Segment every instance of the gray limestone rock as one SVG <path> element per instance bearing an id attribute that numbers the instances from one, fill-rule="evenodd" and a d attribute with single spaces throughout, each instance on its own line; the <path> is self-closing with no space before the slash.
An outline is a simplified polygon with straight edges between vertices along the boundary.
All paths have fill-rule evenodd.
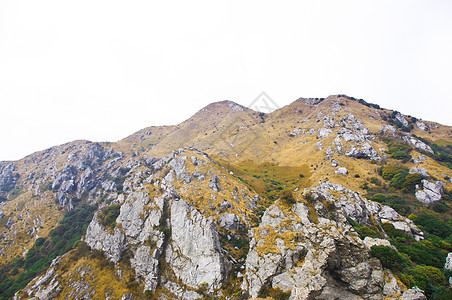
<path id="1" fill-rule="evenodd" d="M 8 192 L 14 188 L 19 178 L 19 173 L 16 173 L 16 168 L 14 164 L 12 163 L 4 162 L 0 162 L 0 192 Z"/>
<path id="2" fill-rule="evenodd" d="M 404 141 L 409 144 L 410 144 L 419 149 L 429 152 L 433 154 L 434 153 L 431 147 L 419 140 L 410 135 L 403 137 L 403 141 Z"/>
<path id="3" fill-rule="evenodd" d="M 110 259 L 114 262 L 118 262 L 121 257 L 121 253 L 125 248 L 126 244 L 125 237 L 118 228 L 114 228 L 113 232 L 110 232 L 103 228 L 98 219 L 97 214 L 95 214 L 87 229 L 84 240 L 92 249 L 102 250 L 107 256 Z"/>
<path id="4" fill-rule="evenodd" d="M 196 287 L 202 283 L 206 283 L 210 291 L 221 286 L 221 283 L 225 280 L 228 267 L 227 262 L 223 255 L 220 245 L 214 218 L 207 218 L 203 216 L 187 202 L 183 200 L 172 201 L 171 208 L 171 243 L 166 255 L 166 260 L 179 279 L 185 284 L 192 287 Z"/>
<path id="5" fill-rule="evenodd" d="M 452 252 L 448 253 L 448 255 L 446 259 L 446 264 L 445 262 L 444 268 L 448 270 L 452 270 Z"/>
<path id="6" fill-rule="evenodd" d="M 339 164 L 337 160 L 333 159 L 331 162 L 331 166 L 333 167 L 337 167 Z"/>
<path id="7" fill-rule="evenodd" d="M 402 296 L 401 295 L 400 300 L 426 300 L 427 298 L 422 290 L 421 291 L 418 287 L 414 287 L 404 292 Z"/>
<path id="8" fill-rule="evenodd" d="M 441 200 L 444 192 L 444 188 L 442 188 L 446 185 L 441 181 L 437 181 L 434 183 L 425 179 L 423 180 L 422 181 L 423 185 L 423 189 L 422 190 L 418 189 L 415 194 L 416 198 L 425 205 Z"/>
<path id="9" fill-rule="evenodd" d="M 351 149 L 345 153 L 345 155 L 354 158 L 363 159 L 380 160 L 381 158 L 373 147 L 368 143 L 363 143 L 360 150 L 356 146 L 352 145 Z"/>
<path id="10" fill-rule="evenodd" d="M 212 179 L 209 184 L 209 187 L 216 192 L 220 192 L 221 191 L 220 182 L 219 178 L 214 174 L 212 177 Z"/>
<path id="11" fill-rule="evenodd" d="M 428 177 L 429 176 L 427 170 L 426 170 L 422 168 L 412 168 L 409 172 L 410 174 L 414 174 L 416 173 L 420 174 L 424 177 Z"/>
<path id="12" fill-rule="evenodd" d="M 157 248 L 153 249 L 150 246 L 142 245 L 136 249 L 134 256 L 131 260 L 131 265 L 135 270 L 137 278 L 142 278 L 144 282 L 145 286 L 144 290 L 154 291 L 158 284 L 159 260 L 161 253 L 162 249 Z"/>
<path id="13" fill-rule="evenodd" d="M 319 186 L 311 188 L 311 192 L 314 198 L 322 197 L 334 203 L 336 207 L 340 208 L 346 217 L 353 219 L 357 223 L 369 226 L 373 226 L 373 222 L 377 220 L 377 223 L 387 222 L 393 224 L 395 228 L 402 230 L 413 236 L 417 240 L 423 239 L 423 233 L 411 220 L 400 215 L 396 211 L 389 207 L 363 198 L 360 194 L 345 188 L 339 184 L 334 184 L 328 181 L 324 182 L 319 182 Z M 341 194 L 341 197 L 333 196 L 332 192 Z"/>
<path id="14" fill-rule="evenodd" d="M 365 245 L 368 249 L 371 249 L 372 246 L 383 246 L 390 247 L 397 251 L 398 251 L 395 247 L 391 245 L 391 244 L 388 240 L 384 239 L 368 237 L 369 236 L 365 237 L 363 241 Z"/>
<path id="15" fill-rule="evenodd" d="M 408 126 L 409 124 L 405 117 L 400 113 L 397 113 L 395 117 L 397 117 L 395 118 L 405 126 Z"/>
<path id="16" fill-rule="evenodd" d="M 320 138 L 324 138 L 329 137 L 327 136 L 333 132 L 331 129 L 327 128 L 321 128 L 318 133 L 317 137 Z"/>
<path id="17" fill-rule="evenodd" d="M 348 175 L 348 170 L 344 167 L 340 167 L 334 172 L 337 174 L 344 175 L 344 176 Z"/>
<path id="18" fill-rule="evenodd" d="M 428 131 L 428 129 L 429 129 L 427 125 L 421 121 L 417 121 L 416 124 L 416 125 L 419 129 L 424 131 Z"/>
<path id="19" fill-rule="evenodd" d="M 289 135 L 289 136 L 294 137 L 299 135 L 302 131 L 302 130 L 298 128 L 299 129 L 294 129 Z"/>
<path id="20" fill-rule="evenodd" d="M 225 215 L 221 215 L 218 220 L 220 228 L 221 227 L 230 230 L 237 230 L 240 228 L 244 228 L 244 224 L 242 223 L 240 218 L 237 215 L 233 214 L 223 214 Z"/>
<path id="21" fill-rule="evenodd" d="M 367 249 L 357 235 L 352 233 L 352 228 L 344 223 L 337 223 L 333 220 L 321 217 L 323 208 L 322 202 L 312 199 L 318 219 L 312 219 L 312 212 L 305 204 L 298 202 L 290 209 L 295 215 L 283 213 L 276 204 L 271 206 L 263 215 L 261 224 L 254 231 L 246 261 L 246 271 L 242 289 L 248 291 L 251 297 L 257 297 L 264 286 L 268 286 L 291 292 L 290 299 L 328 299 L 331 294 L 342 295 L 347 299 L 357 299 L 375 297 L 382 294 L 384 283 L 383 271 L 378 260 L 371 258 Z M 284 241 L 282 237 L 289 233 L 294 236 L 291 240 Z M 276 235 L 275 241 L 267 245 L 265 240 Z M 340 282 L 335 279 L 340 277 Z"/>
<path id="22" fill-rule="evenodd" d="M 382 131 L 384 132 L 382 133 L 390 132 L 394 135 L 396 132 L 397 134 L 397 129 L 391 125 L 383 125 L 381 129 L 379 130 Z"/>

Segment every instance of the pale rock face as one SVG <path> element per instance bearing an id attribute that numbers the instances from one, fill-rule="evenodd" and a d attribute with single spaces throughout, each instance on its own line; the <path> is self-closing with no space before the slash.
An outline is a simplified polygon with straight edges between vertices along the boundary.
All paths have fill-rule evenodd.
<path id="1" fill-rule="evenodd" d="M 319 142 L 321 141 L 317 142 L 317 146 L 321 152 L 322 148 L 323 150 L 323 142 Z"/>
<path id="2" fill-rule="evenodd" d="M 189 173 L 187 172 L 186 167 L 185 161 L 187 158 L 187 156 L 181 156 L 171 160 L 168 164 L 168 166 L 172 168 L 178 180 L 183 180 L 184 183 L 188 183 L 191 181 L 191 177 Z"/>
<path id="3" fill-rule="evenodd" d="M 404 292 L 400 300 L 425 300 L 427 299 L 425 295 L 422 290 L 421 291 L 418 287 L 414 287 Z"/>
<path id="4" fill-rule="evenodd" d="M 313 210 L 300 201 L 284 212 L 278 207 L 278 202 L 267 209 L 264 214 L 260 225 L 251 231 L 250 250 L 246 259 L 246 271 L 242 287 L 252 297 L 257 297 L 264 285 L 291 292 L 290 299 L 382 299 L 382 297 L 395 298 L 401 294 L 401 288 L 389 270 L 383 270 L 379 261 L 371 257 L 368 249 L 373 245 L 386 245 L 392 247 L 387 240 L 366 238 L 364 243 L 345 220 L 345 215 L 358 211 L 352 215 L 356 221 L 361 223 L 372 222 L 369 216 L 373 216 L 375 220 L 380 221 L 379 213 L 393 223 L 398 222 L 406 224 L 406 230 L 417 237 L 423 234 L 409 219 L 404 218 L 391 209 L 363 198 L 344 187 L 327 182 L 320 182 L 320 186 L 311 189 L 311 197 L 307 198 L 315 209 L 316 220 L 312 218 Z M 323 205 L 323 200 L 336 204 L 334 218 Z M 329 190 L 341 193 L 345 197 L 338 199 L 329 194 Z M 346 202 L 353 205 L 353 209 L 345 207 Z M 282 237 L 289 235 L 291 239 L 286 240 Z M 275 239 L 267 241 L 271 236 Z"/>
<path id="5" fill-rule="evenodd" d="M 122 224 L 125 234 L 130 237 L 135 238 L 140 234 L 144 221 L 140 216 L 143 211 L 144 206 L 149 203 L 149 197 L 147 193 L 141 192 L 134 192 L 130 193 L 125 203 L 121 207 L 120 214 L 117 220 L 117 222 Z"/>
<path id="6" fill-rule="evenodd" d="M 446 262 L 444 268 L 448 270 L 452 270 L 452 252 L 450 253 L 448 253 L 448 255 L 446 259 Z"/>
<path id="7" fill-rule="evenodd" d="M 348 173 L 348 170 L 344 167 L 340 167 L 334 172 L 337 174 L 344 175 L 345 177 Z"/>
<path id="8" fill-rule="evenodd" d="M 375 150 L 371 147 L 369 143 L 375 138 L 370 132 L 364 125 L 361 121 L 357 120 L 351 113 L 347 117 L 341 120 L 342 125 L 346 127 L 340 130 L 334 140 L 334 144 L 336 145 L 336 152 L 339 154 L 343 154 L 343 145 L 341 141 L 348 142 L 354 142 L 349 151 L 346 152 L 345 155 L 356 158 L 380 159 L 378 155 Z M 361 149 L 357 148 L 361 146 Z"/>
<path id="9" fill-rule="evenodd" d="M 356 146 L 352 145 L 351 149 L 345 153 L 345 155 L 350 157 L 357 158 L 361 158 L 375 160 L 380 160 L 381 158 L 373 147 L 368 143 L 363 143 L 360 150 Z"/>
<path id="10" fill-rule="evenodd" d="M 428 126 L 424 123 L 420 121 L 418 121 L 417 120 L 416 125 L 419 129 L 424 131 L 428 131 Z"/>
<path id="11" fill-rule="evenodd" d="M 404 231 L 409 234 L 413 235 L 416 240 L 423 239 L 423 233 L 411 220 L 400 215 L 393 209 L 389 206 L 383 205 L 378 215 L 380 219 L 380 222 L 391 223 L 394 227 L 396 229 Z"/>
<path id="12" fill-rule="evenodd" d="M 389 131 L 390 132 L 394 135 L 397 131 L 398 130 L 391 125 L 383 125 L 381 129 L 380 130 L 381 132 L 382 130 L 384 134 L 385 133 Z"/>
<path id="13" fill-rule="evenodd" d="M 318 133 L 318 138 L 324 138 L 329 137 L 327 136 L 333 132 L 331 129 L 325 128 L 321 128 Z"/>
<path id="14" fill-rule="evenodd" d="M 340 136 L 343 140 L 347 142 L 350 141 L 355 141 L 364 142 L 366 141 L 366 137 L 364 135 L 357 133 L 354 132 L 350 130 L 344 129 L 343 129 L 339 132 L 338 136 Z"/>
<path id="15" fill-rule="evenodd" d="M 224 214 L 219 217 L 219 226 L 225 228 L 229 230 L 237 230 L 242 227 L 243 227 L 243 225 L 240 219 L 237 215 L 233 214 Z"/>
<path id="16" fill-rule="evenodd" d="M 60 187 L 60 191 L 68 193 L 72 191 L 75 187 L 74 180 L 67 180 L 63 182 Z"/>
<path id="17" fill-rule="evenodd" d="M 88 167 L 82 174 L 80 178 L 79 182 L 77 186 L 77 192 L 80 196 L 81 195 L 87 192 L 93 188 L 95 184 L 96 184 L 94 180 L 93 181 L 95 175 L 93 171 Z"/>
<path id="18" fill-rule="evenodd" d="M 156 289 L 158 283 L 159 259 L 162 249 L 157 248 L 153 250 L 150 246 L 141 245 L 136 251 L 132 260 L 131 258 L 131 264 L 135 271 L 137 277 L 142 278 L 145 284 L 145 290 L 149 290 L 152 291 Z"/>
<path id="19" fill-rule="evenodd" d="M 396 116 L 396 119 L 401 122 L 404 126 L 408 126 L 409 124 L 405 117 L 401 114 L 399 112 Z"/>
<path id="20" fill-rule="evenodd" d="M 172 201 L 171 208 L 171 244 L 166 255 L 166 259 L 178 278 L 185 284 L 189 286 L 196 287 L 203 283 L 207 283 L 209 290 L 220 287 L 221 283 L 225 279 L 227 268 L 227 262 L 223 256 L 218 237 L 215 222 L 212 218 L 206 218 L 200 214 L 197 210 L 191 207 L 189 203 L 183 200 Z"/>
<path id="21" fill-rule="evenodd" d="M 14 173 L 16 169 L 15 165 L 12 163 L 4 162 L 0 162 L 0 191 L 4 191 L 4 188 L 12 189 L 15 185 L 19 177 L 17 173 Z"/>
<path id="22" fill-rule="evenodd" d="M 329 155 L 333 154 L 334 152 L 334 151 L 331 146 L 329 146 L 326 151 L 326 154 Z"/>
<path id="23" fill-rule="evenodd" d="M 434 183 L 424 179 L 422 182 L 423 184 L 423 190 L 417 190 L 415 194 L 416 198 L 425 205 L 441 200 L 444 192 L 444 188 L 442 188 L 446 185 L 441 181 L 437 181 Z"/>
<path id="24" fill-rule="evenodd" d="M 414 174 L 416 173 L 420 174 L 424 177 L 428 177 L 429 176 L 427 170 L 426 170 L 422 168 L 412 168 L 409 172 L 410 174 Z"/>
<path id="25" fill-rule="evenodd" d="M 396 278 L 394 276 L 391 271 L 387 270 L 386 269 L 384 273 L 385 279 L 385 284 L 383 290 L 383 296 L 389 298 L 394 299 L 395 297 L 394 296 L 402 294 L 402 290 L 398 283 Z"/>
<path id="26" fill-rule="evenodd" d="M 98 219 L 97 214 L 95 214 L 87 229 L 85 237 L 85 241 L 91 248 L 104 251 L 108 258 L 117 263 L 121 257 L 121 253 L 125 248 L 125 237 L 117 227 L 112 234 L 103 228 Z"/>
<path id="27" fill-rule="evenodd" d="M 299 135 L 302 131 L 301 129 L 297 128 L 298 129 L 294 129 L 289 135 L 289 136 L 294 137 Z"/>
<path id="28" fill-rule="evenodd" d="M 337 160 L 333 159 L 331 162 L 331 166 L 333 167 L 337 167 L 339 164 Z"/>
<path id="29" fill-rule="evenodd" d="M 210 292 L 220 287 L 227 275 L 228 269 L 228 263 L 220 246 L 216 224 L 213 218 L 206 218 L 186 201 L 181 199 L 170 182 L 162 183 L 162 187 L 166 190 L 163 194 L 150 200 L 148 192 L 138 191 L 131 192 L 123 203 L 118 217 L 116 221 L 119 225 L 113 230 L 107 230 L 100 225 L 96 214 L 89 226 L 84 240 L 93 248 L 104 251 L 109 259 L 115 262 L 119 261 L 121 253 L 127 249 L 132 251 L 131 265 L 135 270 L 137 278 L 145 284 L 145 290 L 154 291 L 160 283 L 171 288 L 178 298 L 185 299 L 194 299 L 199 298 L 198 294 L 189 289 L 197 288 L 200 284 L 206 283 Z M 160 263 L 162 254 L 180 283 L 161 282 L 159 275 Z M 228 214 L 223 218 L 224 226 L 238 228 L 242 226 L 242 222 L 238 216 L 232 214 Z M 175 178 L 184 173 L 174 171 L 178 164 L 175 158 L 175 163 L 172 170 Z M 172 236 L 166 236 L 161 226 L 168 227 Z M 167 211 L 169 219 L 163 219 L 163 211 Z M 185 177 L 181 176 L 179 180 L 184 181 Z"/>
<path id="30" fill-rule="evenodd" d="M 245 109 L 244 107 L 231 101 L 230 102 L 229 100 L 227 104 L 230 109 L 234 111 L 244 111 Z"/>
<path id="31" fill-rule="evenodd" d="M 214 174 L 212 177 L 212 179 L 209 184 L 209 187 L 216 192 L 221 192 L 220 181 L 217 175 Z"/>
<path id="32" fill-rule="evenodd" d="M 404 136 L 403 139 L 406 143 L 411 144 L 415 147 L 422 150 L 429 152 L 433 154 L 434 153 L 431 147 L 419 140 L 410 135 L 408 136 Z"/>
<path id="33" fill-rule="evenodd" d="M 169 291 L 178 297 L 177 299 L 186 300 L 192 300 L 201 299 L 202 296 L 192 290 L 189 290 L 180 286 L 179 284 L 171 281 L 167 281 L 164 285 Z M 168 298 L 164 298 L 162 299 L 166 299 Z"/>

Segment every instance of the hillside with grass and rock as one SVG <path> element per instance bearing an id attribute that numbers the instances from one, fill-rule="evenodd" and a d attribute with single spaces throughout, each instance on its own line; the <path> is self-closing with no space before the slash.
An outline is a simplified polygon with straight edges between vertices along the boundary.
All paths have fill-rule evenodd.
<path id="1" fill-rule="evenodd" d="M 32 154 L 20 160 L 0 162 L 0 299 L 335 299 L 452 299 L 452 127 L 419 119 L 344 95 L 335 95 L 324 98 L 301 98 L 271 113 L 257 112 L 230 101 L 211 103 L 180 125 L 145 128 L 117 142 L 75 141 Z"/>

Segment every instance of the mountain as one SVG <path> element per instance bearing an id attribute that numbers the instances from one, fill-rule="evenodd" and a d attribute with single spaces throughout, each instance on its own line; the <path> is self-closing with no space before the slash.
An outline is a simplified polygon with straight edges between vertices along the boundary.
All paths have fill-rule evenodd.
<path id="1" fill-rule="evenodd" d="M 231 299 L 265 298 L 286 299 L 451 299 L 452 269 L 452 127 L 422 120 L 344 95 L 336 95 L 325 98 L 302 98 L 269 114 L 257 112 L 230 101 L 212 103 L 181 124 L 174 126 L 147 127 L 115 143 L 75 141 L 32 154 L 20 160 L 0 163 L 0 298 L 33 299 Z"/>

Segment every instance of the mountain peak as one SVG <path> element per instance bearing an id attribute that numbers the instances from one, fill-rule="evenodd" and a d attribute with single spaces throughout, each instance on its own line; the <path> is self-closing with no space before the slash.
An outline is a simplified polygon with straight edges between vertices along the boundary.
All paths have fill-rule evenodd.
<path id="1" fill-rule="evenodd" d="M 233 101 L 229 100 L 223 100 L 221 101 L 213 102 L 202 109 L 201 111 L 212 110 L 219 110 L 228 109 L 232 111 L 242 111 L 249 110 L 249 109 Z"/>

